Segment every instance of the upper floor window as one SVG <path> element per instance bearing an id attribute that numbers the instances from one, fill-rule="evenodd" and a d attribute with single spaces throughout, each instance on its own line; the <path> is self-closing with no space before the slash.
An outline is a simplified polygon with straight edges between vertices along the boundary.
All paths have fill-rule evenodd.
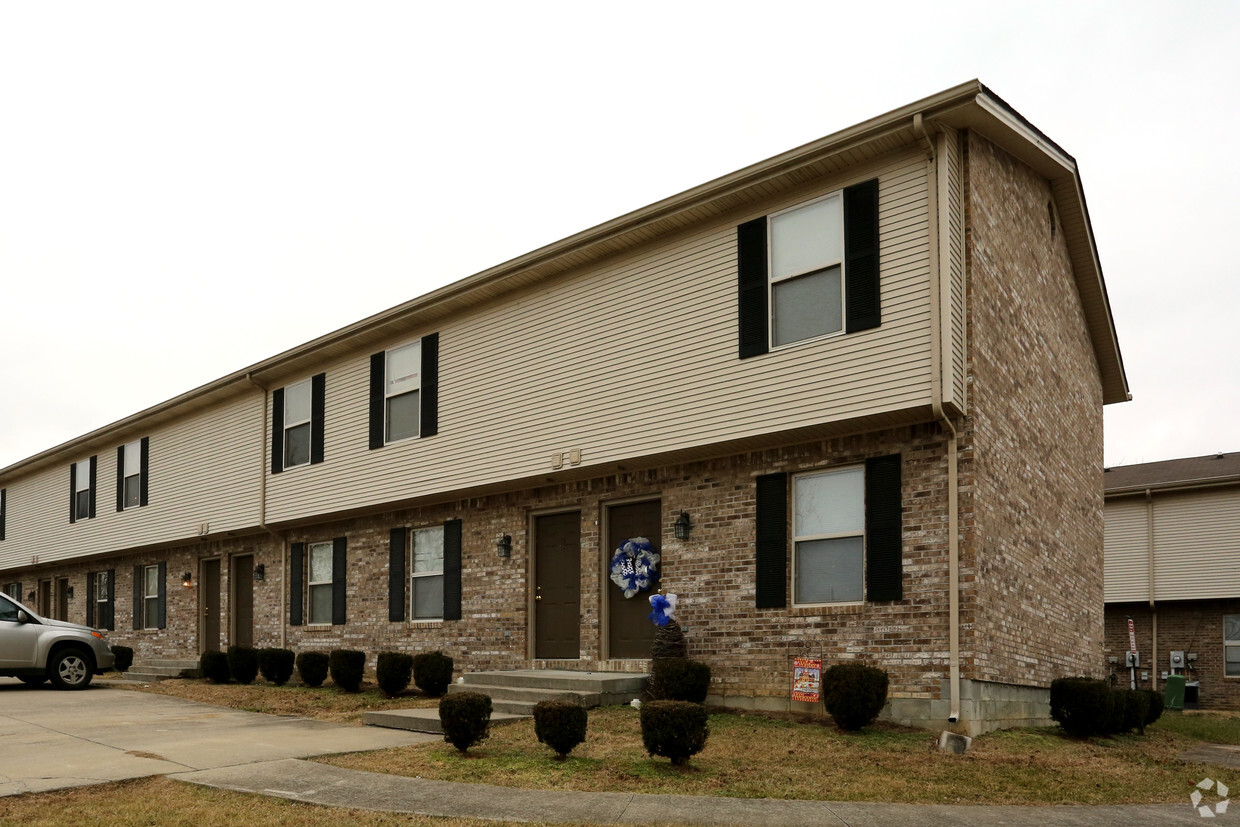
<path id="1" fill-rule="evenodd" d="M 324 461 L 326 373 L 320 373 L 309 379 L 272 391 L 272 422 L 271 473 L 279 473 L 286 469 L 308 464 L 320 463 Z"/>
<path id="2" fill-rule="evenodd" d="M 93 456 L 86 460 L 82 460 L 70 466 L 71 498 L 71 522 L 81 519 L 87 519 L 95 517 L 96 505 L 95 490 L 97 467 L 97 457 Z"/>
<path id="3" fill-rule="evenodd" d="M 147 472 L 149 460 L 149 438 L 144 437 L 140 440 L 129 443 L 118 448 L 117 457 L 117 511 L 147 505 Z"/>
<path id="4" fill-rule="evenodd" d="M 428 437 L 438 432 L 438 334 L 431 334 L 416 341 L 372 356 L 370 382 L 370 449 L 380 448 L 386 444 L 415 437 Z"/>

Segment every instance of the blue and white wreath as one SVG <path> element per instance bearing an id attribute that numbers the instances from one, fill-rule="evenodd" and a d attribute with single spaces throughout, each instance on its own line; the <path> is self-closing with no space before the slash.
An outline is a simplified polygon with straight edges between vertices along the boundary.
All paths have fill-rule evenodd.
<path id="1" fill-rule="evenodd" d="M 611 561 L 610 572 L 611 580 L 623 590 L 625 598 L 631 598 L 641 591 L 649 589 L 659 578 L 658 565 L 661 559 L 660 554 L 656 552 L 648 539 L 644 537 L 635 537 L 623 542 L 616 551 Z"/>

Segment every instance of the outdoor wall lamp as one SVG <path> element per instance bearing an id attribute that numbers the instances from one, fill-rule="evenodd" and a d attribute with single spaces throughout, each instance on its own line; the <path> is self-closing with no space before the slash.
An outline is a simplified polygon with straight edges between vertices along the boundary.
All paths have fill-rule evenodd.
<path id="1" fill-rule="evenodd" d="M 690 536 L 692 526 L 689 515 L 683 510 L 674 522 L 674 535 L 677 540 L 687 540 Z"/>
<path id="2" fill-rule="evenodd" d="M 33 589 L 28 593 L 27 600 L 28 603 L 33 603 L 36 598 L 36 593 Z"/>
<path id="3" fill-rule="evenodd" d="M 182 574 L 182 586 L 188 588 L 192 586 L 192 577 L 191 572 L 187 571 Z"/>
<path id="4" fill-rule="evenodd" d="M 500 534 L 496 539 L 496 545 L 498 556 L 502 558 L 510 558 L 512 551 L 512 539 L 510 535 L 506 534 Z"/>
<path id="5" fill-rule="evenodd" d="M 74 599 L 74 587 L 71 585 L 69 585 L 66 590 L 66 598 L 70 600 Z"/>
<path id="6" fill-rule="evenodd" d="M 259 563 L 253 570 L 253 580 L 257 582 L 265 581 L 265 564 Z"/>

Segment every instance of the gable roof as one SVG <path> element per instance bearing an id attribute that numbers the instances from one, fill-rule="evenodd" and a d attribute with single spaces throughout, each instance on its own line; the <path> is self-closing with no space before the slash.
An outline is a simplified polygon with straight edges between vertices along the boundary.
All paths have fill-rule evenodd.
<path id="1" fill-rule="evenodd" d="M 1104 492 L 1108 496 L 1154 489 L 1193 487 L 1213 485 L 1230 482 L 1240 482 L 1240 453 L 1218 454 L 1168 460 L 1108 468 L 1104 472 Z"/>

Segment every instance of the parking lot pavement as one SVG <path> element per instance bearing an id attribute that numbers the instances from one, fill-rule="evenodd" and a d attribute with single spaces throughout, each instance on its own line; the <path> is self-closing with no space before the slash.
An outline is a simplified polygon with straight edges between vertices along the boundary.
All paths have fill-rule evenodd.
<path id="1" fill-rule="evenodd" d="M 440 736 L 238 711 L 130 690 L 93 686 L 83 691 L 57 691 L 46 686 L 31 688 L 14 679 L 0 678 L 0 797 L 140 777 L 231 766 L 271 760 L 377 749 L 440 740 Z"/>

